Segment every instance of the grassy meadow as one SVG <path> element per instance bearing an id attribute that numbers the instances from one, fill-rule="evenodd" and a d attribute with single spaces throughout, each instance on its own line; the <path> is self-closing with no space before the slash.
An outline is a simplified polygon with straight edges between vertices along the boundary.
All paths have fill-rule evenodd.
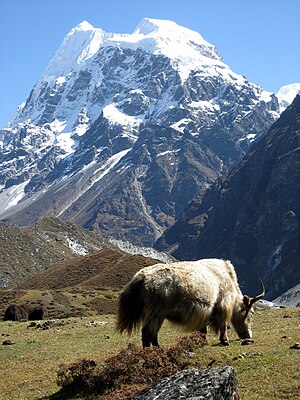
<path id="1" fill-rule="evenodd" d="M 55 396 L 60 390 L 56 383 L 58 367 L 62 363 L 72 363 L 84 359 L 93 359 L 100 365 L 107 358 L 132 342 L 140 345 L 140 333 L 130 336 L 115 333 L 115 318 L 112 314 L 95 316 L 59 319 L 48 325 L 41 321 L 41 328 L 30 326 L 31 322 L 0 322 L 1 347 L 0 348 L 0 400 L 26 400 L 60 398 L 66 398 L 62 394 Z M 243 347 L 231 328 L 229 332 L 232 344 L 228 347 L 218 347 L 218 338 L 209 333 L 208 338 L 209 345 L 196 349 L 189 366 L 201 369 L 226 365 L 233 365 L 237 371 L 241 398 L 247 400 L 300 399 L 300 351 L 289 347 L 300 341 L 300 308 L 292 309 L 281 309 L 257 311 L 254 318 L 254 345 Z M 161 346 L 167 346 L 175 343 L 180 336 L 187 335 L 165 322 L 160 332 L 159 337 Z M 14 345 L 2 345 L 5 340 L 14 341 Z M 74 394 L 71 398 L 84 399 L 83 395 Z M 107 398 L 115 399 L 112 392 Z M 96 396 L 92 398 L 102 399 Z"/>

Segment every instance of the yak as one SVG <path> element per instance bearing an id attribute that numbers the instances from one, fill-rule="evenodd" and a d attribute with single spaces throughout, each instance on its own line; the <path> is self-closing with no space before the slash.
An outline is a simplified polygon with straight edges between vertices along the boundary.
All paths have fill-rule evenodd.
<path id="1" fill-rule="evenodd" d="M 26 304 L 20 305 L 14 304 L 12 304 L 7 307 L 3 319 L 5 321 L 18 321 L 23 322 L 28 321 L 39 320 L 43 319 L 44 315 L 44 311 L 42 307 L 38 307 L 34 308 L 30 305 Z"/>
<path id="2" fill-rule="evenodd" d="M 253 304 L 264 296 L 265 292 L 262 281 L 262 293 L 254 298 L 242 294 L 239 287 L 235 270 L 230 261 L 212 258 L 195 261 L 184 261 L 167 264 L 160 263 L 144 268 L 137 272 L 121 293 L 119 299 L 116 331 L 121 332 L 126 331 L 130 334 L 142 324 L 142 347 L 159 346 L 157 336 L 164 319 L 168 320 L 183 327 L 187 331 L 199 331 L 206 335 L 208 326 L 212 327 L 216 334 L 220 334 L 219 338 L 222 345 L 229 345 L 227 333 L 227 324 L 231 323 L 240 338 L 252 340 L 251 322 L 253 313 Z"/>

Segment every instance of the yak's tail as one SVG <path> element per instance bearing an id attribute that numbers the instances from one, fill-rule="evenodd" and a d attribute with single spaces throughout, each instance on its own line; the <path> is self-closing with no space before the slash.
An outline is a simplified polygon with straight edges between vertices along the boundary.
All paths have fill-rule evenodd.
<path id="1" fill-rule="evenodd" d="M 143 277 L 141 276 L 137 276 L 127 285 L 121 294 L 119 298 L 119 304 L 117 318 L 117 330 L 121 333 L 126 330 L 130 334 L 138 327 L 142 320 L 143 311 L 144 307 L 144 300 L 142 295 Z"/>

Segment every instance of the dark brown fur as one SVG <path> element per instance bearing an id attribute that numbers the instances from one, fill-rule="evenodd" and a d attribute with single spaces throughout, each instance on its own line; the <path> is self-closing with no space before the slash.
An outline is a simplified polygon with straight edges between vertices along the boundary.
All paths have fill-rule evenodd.
<path id="1" fill-rule="evenodd" d="M 136 279 L 131 285 L 126 287 L 119 297 L 119 304 L 118 315 L 117 330 L 121 333 L 125 330 L 130 334 L 137 328 L 140 322 L 144 306 L 143 296 L 141 291 L 143 283 L 143 278 L 139 279 Z"/>
<path id="2" fill-rule="evenodd" d="M 27 304 L 21 305 L 11 304 L 6 310 L 3 319 L 5 321 L 22 321 L 35 320 L 39 320 L 43 319 L 44 313 L 44 312 L 43 308 L 34 308 L 31 306 Z"/>

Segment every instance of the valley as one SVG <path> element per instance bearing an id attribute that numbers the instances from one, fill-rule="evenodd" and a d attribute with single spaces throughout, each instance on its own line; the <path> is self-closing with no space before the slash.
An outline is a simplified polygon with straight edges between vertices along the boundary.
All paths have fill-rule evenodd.
<path id="1" fill-rule="evenodd" d="M 130 355 L 130 346 L 141 346 L 140 331 L 130 337 L 116 333 L 115 323 L 120 292 L 139 269 L 161 262 L 218 258 L 232 261 L 243 294 L 255 297 L 263 281 L 266 301 L 258 304 L 254 319 L 254 345 L 242 346 L 233 329 L 229 329 L 231 347 L 220 347 L 216 336 L 209 331 L 207 344 L 189 348 L 186 364 L 175 361 L 171 364 L 200 369 L 230 365 L 236 368 L 242 398 L 248 400 L 296 400 L 299 395 L 299 379 L 300 273 L 300 83 L 291 83 L 272 93 L 235 71 L 224 61 L 217 48 L 197 32 L 167 20 L 143 18 L 132 33 L 108 33 L 84 20 L 70 30 L 10 122 L 0 132 L 0 382 L 0 400 L 116 399 L 123 400 L 146 387 L 149 382 L 111 385 L 110 391 L 100 394 L 75 385 L 70 392 L 58 386 L 58 370 L 63 366 L 89 359 L 100 368 L 113 353 Z M 20 322 L 2 321 L 5 311 L 10 304 L 44 309 L 44 320 Z M 187 334 L 165 322 L 161 331 L 161 345 L 164 350 Z M 147 369 L 141 360 L 133 359 L 132 364 L 142 365 L 141 378 Z M 160 360 L 159 350 L 151 349 L 152 358 Z M 166 365 L 154 366 L 157 378 Z"/>
<path id="2" fill-rule="evenodd" d="M 64 399 L 76 398 L 81 399 L 124 399 L 126 394 L 143 389 L 141 386 L 124 387 L 103 397 L 99 395 L 86 395 L 76 390 L 70 393 L 59 392 L 59 388 L 56 383 L 58 367 L 61 363 L 68 364 L 84 359 L 93 359 L 99 365 L 110 356 L 126 346 L 131 342 L 141 346 L 139 332 L 129 338 L 125 335 L 115 334 L 115 316 L 104 314 L 90 317 L 71 318 L 56 320 L 45 329 L 41 320 L 41 327 L 33 326 L 29 323 L 9 322 L 0 322 L 0 333 L 2 340 L 9 339 L 14 341 L 14 345 L 0 347 L 1 364 L 0 369 L 0 398 L 13 400 Z M 254 323 L 255 345 L 242 347 L 232 330 L 230 332 L 231 346 L 225 348 L 217 346 L 218 340 L 211 333 L 208 337 L 209 345 L 196 349 L 189 366 L 202 369 L 214 366 L 233 365 L 236 369 L 242 398 L 248 400 L 278 399 L 297 400 L 299 391 L 299 375 L 298 350 L 289 349 L 299 339 L 298 330 L 300 319 L 299 309 L 277 309 L 256 311 Z M 184 334 L 168 324 L 164 324 L 161 333 L 161 343 L 163 347 L 173 344 Z"/>

